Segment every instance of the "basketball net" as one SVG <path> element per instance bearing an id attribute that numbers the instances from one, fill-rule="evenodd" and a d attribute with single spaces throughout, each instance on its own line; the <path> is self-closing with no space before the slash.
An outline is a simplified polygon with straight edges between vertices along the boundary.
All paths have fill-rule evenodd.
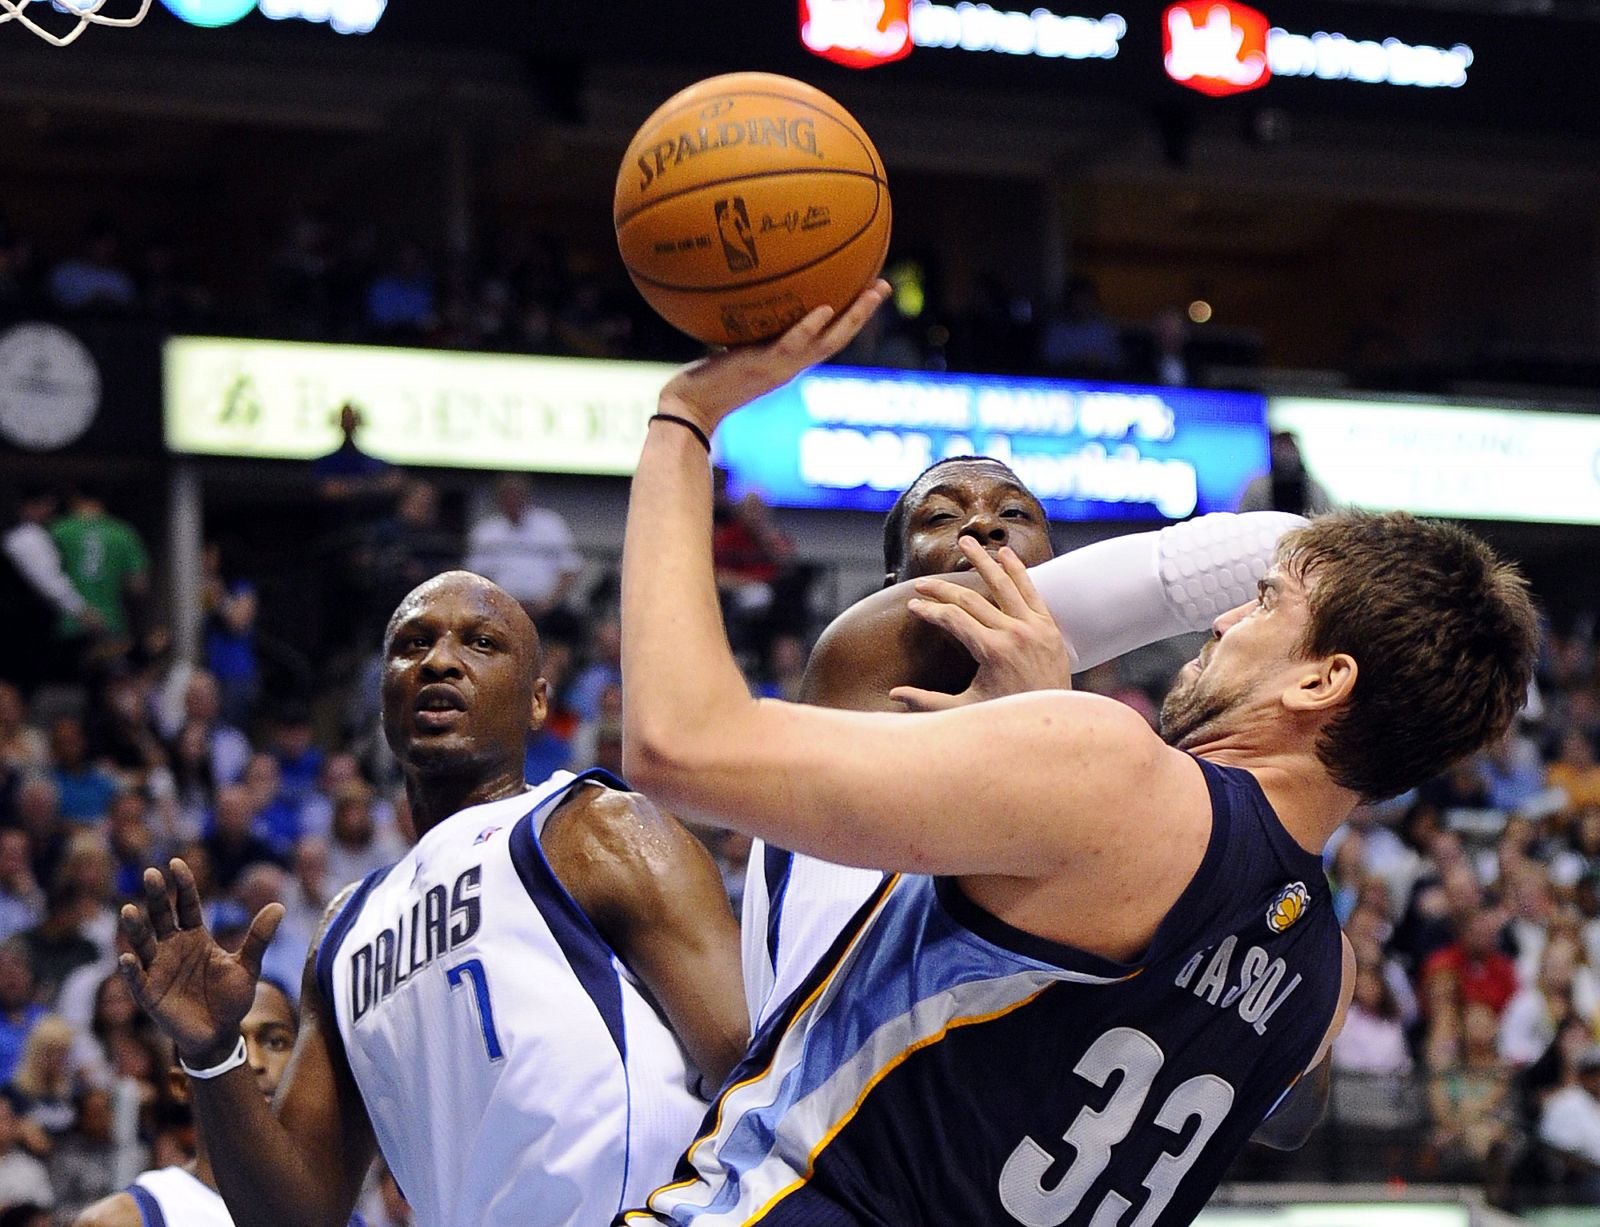
<path id="1" fill-rule="evenodd" d="M 108 0 L 54 0 L 50 4 L 43 0 L 0 0 L 0 24 L 15 20 L 42 39 L 58 47 L 64 47 L 74 42 L 89 25 L 127 27 L 139 24 L 150 10 L 152 0 L 140 0 L 138 12 L 128 17 L 112 17 L 103 15 L 100 10 Z M 74 23 L 61 34 L 33 19 L 26 10 L 30 3 L 38 3 Z"/>

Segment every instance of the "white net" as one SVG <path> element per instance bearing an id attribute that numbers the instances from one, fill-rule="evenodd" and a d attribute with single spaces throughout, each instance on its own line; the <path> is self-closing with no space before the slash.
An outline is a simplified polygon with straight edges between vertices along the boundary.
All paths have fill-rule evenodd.
<path id="1" fill-rule="evenodd" d="M 128 27 L 139 24 L 150 10 L 152 0 L 138 0 L 138 11 L 126 16 L 109 16 L 101 11 L 108 0 L 0 0 L 0 25 L 14 20 L 42 39 L 60 48 L 72 44 L 89 25 Z"/>

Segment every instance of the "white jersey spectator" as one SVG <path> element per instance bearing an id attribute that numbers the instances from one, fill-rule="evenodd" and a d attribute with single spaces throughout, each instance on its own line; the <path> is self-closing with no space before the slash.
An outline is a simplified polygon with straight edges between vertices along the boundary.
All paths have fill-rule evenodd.
<path id="1" fill-rule="evenodd" d="M 465 568 L 496 582 L 536 617 L 562 605 L 583 564 L 567 523 L 556 511 L 532 505 L 530 485 L 524 477 L 508 476 L 498 482 L 494 493 L 498 511 L 475 526 L 470 532 Z"/>

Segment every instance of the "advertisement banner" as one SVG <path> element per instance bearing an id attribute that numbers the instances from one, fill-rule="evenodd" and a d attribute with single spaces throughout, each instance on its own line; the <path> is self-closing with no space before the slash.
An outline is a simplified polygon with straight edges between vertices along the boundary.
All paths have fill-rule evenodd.
<path id="1" fill-rule="evenodd" d="M 660 388 L 675 367 L 664 364 L 196 337 L 169 340 L 164 355 L 165 438 L 170 450 L 183 454 L 305 460 L 332 452 L 340 441 L 337 422 L 340 405 L 354 403 L 365 420 L 359 443 L 369 453 L 396 464 L 605 475 L 631 475 Z"/>
<path id="2" fill-rule="evenodd" d="M 1322 398 L 1272 397 L 1269 412 L 1272 428 L 1296 434 L 1308 470 L 1337 503 L 1375 510 L 1399 509 L 1430 516 L 1547 523 L 1600 524 L 1600 416 L 1464 405 Z"/>
<path id="3" fill-rule="evenodd" d="M 721 462 L 731 470 L 736 488 L 755 488 L 773 505 L 883 511 L 925 466 L 950 455 L 981 454 L 1005 460 L 1040 498 L 1051 518 L 1075 520 L 1177 519 L 1199 512 L 1233 509 L 1247 481 L 1267 468 L 1265 398 L 1251 394 L 1053 380 L 827 367 L 812 371 L 748 407 L 725 423 L 716 437 Z"/>

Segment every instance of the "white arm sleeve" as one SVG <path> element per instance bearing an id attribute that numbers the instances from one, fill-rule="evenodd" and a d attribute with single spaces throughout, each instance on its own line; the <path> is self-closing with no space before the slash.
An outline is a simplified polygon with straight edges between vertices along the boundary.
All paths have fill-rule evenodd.
<path id="1" fill-rule="evenodd" d="M 1153 532 L 1125 535 L 1088 545 L 1032 568 L 1029 573 L 1067 642 L 1074 672 L 1098 665 L 1132 650 L 1182 633 L 1208 630 L 1217 615 L 1255 598 L 1258 582 L 1271 567 L 1281 535 L 1308 522 L 1295 514 L 1265 511 L 1245 513 L 1214 513 Z"/>

